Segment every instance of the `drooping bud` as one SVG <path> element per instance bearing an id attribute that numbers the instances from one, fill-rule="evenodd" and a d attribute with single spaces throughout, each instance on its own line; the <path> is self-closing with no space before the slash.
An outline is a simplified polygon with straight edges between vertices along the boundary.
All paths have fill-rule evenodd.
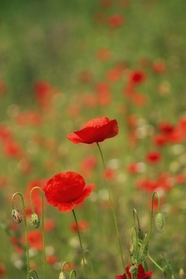
<path id="1" fill-rule="evenodd" d="M 30 222 L 31 224 L 34 228 L 38 228 L 40 224 L 40 220 L 39 216 L 35 213 L 34 212 L 31 216 Z"/>
<path id="2" fill-rule="evenodd" d="M 12 219 L 15 223 L 20 224 L 22 221 L 22 215 L 18 210 L 14 208 L 15 209 L 12 209 L 11 215 Z"/>
<path id="3" fill-rule="evenodd" d="M 180 278 L 183 278 L 185 273 L 184 272 L 183 268 L 180 268 L 179 273 Z"/>
<path id="4" fill-rule="evenodd" d="M 165 221 L 164 217 L 160 211 L 156 216 L 155 218 L 155 222 L 156 226 L 159 231 L 163 231 L 165 226 Z"/>
<path id="5" fill-rule="evenodd" d="M 67 279 L 67 278 L 64 272 L 62 270 L 59 275 L 59 278 L 57 279 Z"/>
<path id="6" fill-rule="evenodd" d="M 29 279 L 39 279 L 37 272 L 34 270 L 30 270 L 29 273 Z"/>

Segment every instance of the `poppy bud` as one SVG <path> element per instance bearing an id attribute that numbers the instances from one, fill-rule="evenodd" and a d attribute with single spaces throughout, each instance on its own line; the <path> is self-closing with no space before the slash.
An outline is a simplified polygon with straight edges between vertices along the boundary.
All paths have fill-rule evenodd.
<path id="1" fill-rule="evenodd" d="M 20 224 L 22 221 L 22 215 L 18 210 L 14 208 L 13 210 L 12 208 L 11 216 L 14 222 L 18 224 Z"/>
<path id="2" fill-rule="evenodd" d="M 131 274 L 136 274 L 138 269 L 134 264 L 133 266 L 131 266 L 129 271 L 130 271 Z"/>
<path id="3" fill-rule="evenodd" d="M 38 228 L 40 224 L 40 220 L 39 216 L 35 213 L 34 212 L 31 216 L 30 222 L 31 224 L 34 228 Z"/>
<path id="4" fill-rule="evenodd" d="M 64 272 L 62 270 L 59 275 L 59 278 L 57 279 L 67 279 L 67 278 Z"/>
<path id="5" fill-rule="evenodd" d="M 161 213 L 160 211 L 156 216 L 155 221 L 156 226 L 159 231 L 163 231 L 165 226 L 165 221 L 164 217 Z"/>

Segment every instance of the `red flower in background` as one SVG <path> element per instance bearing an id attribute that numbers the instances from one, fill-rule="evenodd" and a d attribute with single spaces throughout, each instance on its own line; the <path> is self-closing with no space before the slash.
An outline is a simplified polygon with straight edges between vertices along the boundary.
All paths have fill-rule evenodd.
<path id="1" fill-rule="evenodd" d="M 86 197 L 88 197 L 94 188 L 94 184 L 88 185 L 90 186 L 85 185 L 85 181 L 83 177 L 79 174 L 75 172 L 69 171 L 67 172 L 62 172 L 53 176 L 47 183 L 44 187 L 43 189 L 47 200 L 51 205 L 56 207 L 61 211 L 65 212 L 73 210 L 74 206 L 83 202 Z"/>
<path id="2" fill-rule="evenodd" d="M 31 125 L 36 126 L 41 125 L 42 121 L 42 118 L 40 114 L 34 111 L 27 111 L 25 112 L 20 113 L 16 116 L 16 120 L 17 124 L 22 125 Z"/>
<path id="3" fill-rule="evenodd" d="M 80 220 L 79 222 L 78 220 L 78 225 L 79 231 L 82 231 L 87 230 L 89 227 L 89 223 L 88 222 L 84 220 Z M 74 221 L 70 226 L 71 231 L 76 232 L 78 231 L 77 228 L 76 224 Z"/>
<path id="4" fill-rule="evenodd" d="M 103 179 L 106 179 L 106 176 L 108 180 L 113 180 L 115 178 L 116 174 L 115 170 L 111 168 L 107 168 L 106 171 L 106 175 L 104 171 L 102 174 Z"/>
<path id="5" fill-rule="evenodd" d="M 6 274 L 6 270 L 4 264 L 0 263 L 0 276 L 4 276 Z"/>
<path id="6" fill-rule="evenodd" d="M 160 61 L 155 61 L 153 64 L 153 69 L 156 74 L 161 74 L 165 72 L 166 70 L 166 66 L 165 62 L 158 60 Z"/>
<path id="7" fill-rule="evenodd" d="M 168 135 L 173 132 L 175 128 L 174 125 L 169 122 L 162 122 L 158 125 L 160 126 L 158 127 L 160 131 L 164 134 Z"/>
<path id="8" fill-rule="evenodd" d="M 123 16 L 118 14 L 117 14 L 110 16 L 108 19 L 108 25 L 112 28 L 117 28 L 121 26 L 122 24 L 123 26 L 124 21 L 125 21 Z"/>
<path id="9" fill-rule="evenodd" d="M 19 144 L 12 140 L 7 142 L 6 142 L 3 147 L 3 153 L 8 157 L 16 158 L 20 158 L 20 157 L 22 153 L 21 147 L 18 145 Z"/>
<path id="10" fill-rule="evenodd" d="M 161 154 L 157 151 L 153 151 L 149 152 L 146 156 L 146 161 L 150 164 L 154 164 L 158 163 L 161 159 Z"/>
<path id="11" fill-rule="evenodd" d="M 118 134 L 119 128 L 116 119 L 112 120 L 106 117 L 98 117 L 100 118 L 95 118 L 89 121 L 85 124 L 81 130 L 75 132 L 68 135 L 67 134 L 67 138 L 75 144 L 80 143 L 84 143 L 89 144 L 97 142 L 101 142 L 108 138 L 110 138 L 114 137 Z"/>
<path id="12" fill-rule="evenodd" d="M 47 219 L 44 224 L 44 227 L 45 231 L 52 231 L 55 227 L 56 225 L 54 220 L 52 219 Z"/>
<path id="13" fill-rule="evenodd" d="M 44 109 L 48 109 L 51 105 L 51 99 L 53 95 L 54 91 L 54 89 L 49 83 L 45 81 L 39 80 L 40 81 L 36 81 L 34 84 L 35 95 L 37 103 Z"/>
<path id="14" fill-rule="evenodd" d="M 6 95 L 7 91 L 7 87 L 5 83 L 1 80 L 0 81 L 0 97 Z"/>
<path id="15" fill-rule="evenodd" d="M 130 72 L 128 78 L 128 82 L 133 84 L 134 85 L 138 85 L 142 83 L 146 80 L 146 73 L 145 75 L 144 71 L 140 70 L 136 69 L 138 70 L 134 70 Z"/>
<path id="16" fill-rule="evenodd" d="M 41 231 L 33 230 L 34 231 L 29 231 L 28 234 L 28 239 L 29 245 L 33 248 L 40 250 L 44 249 L 43 248 L 42 234 Z M 23 242 L 25 242 L 25 237 L 23 237 Z"/>
<path id="17" fill-rule="evenodd" d="M 97 96 L 98 104 L 104 106 L 109 105 L 111 102 L 111 98 L 110 89 L 108 85 L 106 83 L 102 82 L 96 85 Z"/>
<path id="18" fill-rule="evenodd" d="M 172 188 L 172 181 L 170 175 L 167 173 L 161 173 L 156 180 L 151 180 L 147 178 L 140 178 L 137 182 L 137 188 L 143 190 L 144 190 L 151 193 L 155 191 L 159 191 L 160 190 L 161 192 L 168 191 Z"/>
<path id="19" fill-rule="evenodd" d="M 111 51 L 107 48 L 102 48 L 98 50 L 96 54 L 97 58 L 102 61 L 106 61 L 111 58 Z"/>
<path id="20" fill-rule="evenodd" d="M 3 125 L 0 125 L 0 141 L 4 142 L 4 141 L 6 142 L 8 140 L 12 140 L 13 136 L 12 138 L 12 134 L 7 126 Z"/>
<path id="21" fill-rule="evenodd" d="M 80 171 L 84 176 L 89 177 L 91 174 L 94 168 L 96 167 L 97 163 L 97 157 L 95 156 L 90 156 L 85 158 L 81 161 L 80 170 L 82 171 Z"/>
<path id="22" fill-rule="evenodd" d="M 8 178 L 6 176 L 0 175 L 0 188 L 6 187 L 8 184 Z"/>
<path id="23" fill-rule="evenodd" d="M 54 255 L 47 255 L 46 260 L 47 263 L 51 265 L 55 264 L 55 263 L 59 262 L 58 258 Z"/>
<path id="24" fill-rule="evenodd" d="M 30 181 L 26 188 L 25 198 L 29 206 L 27 208 L 27 214 L 31 214 L 32 213 L 30 201 L 30 193 L 33 188 L 37 186 L 43 189 L 44 186 L 46 182 L 46 180 L 42 179 L 37 179 Z M 35 212 L 40 215 L 42 211 L 42 198 L 40 194 L 40 190 L 39 189 L 35 189 L 32 193 L 32 199 L 34 206 Z"/>
<path id="25" fill-rule="evenodd" d="M 142 172 L 143 168 L 144 170 L 144 165 L 141 163 L 134 163 L 136 162 L 128 164 L 127 169 L 127 171 L 131 174 L 137 174 L 141 172 Z"/>
<path id="26" fill-rule="evenodd" d="M 150 278 L 153 273 L 153 271 L 151 270 L 147 272 L 146 273 L 141 263 L 138 267 L 137 275 L 137 279 L 150 279 Z M 135 265 L 128 265 L 126 268 L 126 273 L 125 273 L 122 275 L 118 275 L 114 278 L 119 279 L 126 279 L 129 277 L 131 279 L 134 277 L 131 274 L 130 269 Z M 126 275 L 127 272 L 128 277 Z"/>
<path id="27" fill-rule="evenodd" d="M 168 141 L 166 136 L 163 134 L 158 134 L 154 136 L 153 141 L 154 145 L 159 146 L 157 147 L 162 147 L 166 145 Z"/>

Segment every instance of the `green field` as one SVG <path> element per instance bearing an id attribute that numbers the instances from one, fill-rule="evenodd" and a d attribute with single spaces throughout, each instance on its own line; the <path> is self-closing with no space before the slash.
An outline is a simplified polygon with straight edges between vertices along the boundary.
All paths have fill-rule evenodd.
<path id="1" fill-rule="evenodd" d="M 92 1 L 50 0 L 6 1 L 2 0 L 0 4 L 0 180 L 0 247 L 0 278 L 28 278 L 28 257 L 30 269 L 36 270 L 39 279 L 58 278 L 63 263 L 67 261 L 76 272 L 76 278 L 95 279 L 113 278 L 117 275 L 125 273 L 120 253 L 113 215 L 113 208 L 116 215 L 120 242 L 125 266 L 133 263 L 138 266 L 146 260 L 149 270 L 153 270 L 152 278 L 183 278 L 186 267 L 185 229 L 186 211 L 186 87 L 185 82 L 186 60 L 186 36 L 185 1 L 161 0 L 96 0 Z M 30 192 L 34 186 L 44 187 L 49 179 L 56 174 L 69 171 L 77 172 L 83 176 L 87 185 L 95 184 L 95 188 L 80 206 L 74 206 L 78 221 L 83 221 L 84 226 L 80 230 L 83 248 L 86 254 L 87 268 L 82 267 L 82 253 L 77 232 L 72 225 L 74 221 L 72 212 L 60 212 L 57 208 L 50 205 L 45 198 L 45 220 L 42 219 L 42 196 L 37 189 L 33 195 L 34 207 L 41 220 L 41 226 L 37 229 L 32 227 L 29 220 L 31 215 Z M 74 144 L 67 139 L 67 135 L 79 130 L 90 120 L 103 116 L 117 120 L 119 130 L 118 134 L 100 143 L 108 178 L 106 179 L 100 153 L 96 144 Z M 165 229 L 159 232 L 153 221 L 152 230 L 147 246 L 151 220 L 152 196 L 154 192 L 158 192 L 161 200 L 161 213 L 165 219 Z M 25 248 L 25 222 L 16 225 L 11 218 L 12 206 L 19 210 L 27 224 L 30 255 L 26 257 Z M 42 235 L 42 226 L 45 226 L 45 242 L 47 265 L 44 271 Z M 12 197 L 18 191 L 24 198 L 25 212 L 19 195 L 12 201 Z M 66 278 L 75 278 L 75 273 L 65 270 Z M 158 213 L 157 199 L 155 199 L 153 216 Z M 133 279 L 151 278 L 134 274 Z M 133 209 L 136 209 L 140 222 L 140 228 L 136 216 Z M 158 225 L 163 227 L 161 216 Z M 173 275 L 169 269 L 169 262 L 171 263 Z M 139 238 L 139 231 L 143 233 L 143 238 Z M 32 275 L 32 279 L 37 279 L 37 275 Z M 115 279 L 126 279 L 125 276 Z M 144 253 L 141 258 L 140 251 Z M 165 257 L 167 262 L 165 269 Z"/>

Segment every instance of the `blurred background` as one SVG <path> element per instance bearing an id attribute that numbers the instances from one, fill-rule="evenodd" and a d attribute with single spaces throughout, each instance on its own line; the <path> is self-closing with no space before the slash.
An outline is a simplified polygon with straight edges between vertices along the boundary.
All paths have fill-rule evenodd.
<path id="1" fill-rule="evenodd" d="M 117 119 L 120 129 L 119 135 L 101 144 L 104 154 L 116 210 L 125 257 L 128 263 L 131 240 L 131 229 L 133 225 L 132 209 L 136 208 L 139 213 L 143 232 L 149 229 L 149 216 L 152 192 L 159 190 L 162 202 L 162 208 L 166 221 L 165 231 L 161 233 L 154 229 L 150 244 L 150 252 L 160 265 L 164 253 L 171 262 L 177 279 L 181 268 L 185 269 L 185 215 L 186 151 L 185 147 L 186 125 L 186 87 L 185 83 L 186 57 L 185 53 L 186 47 L 185 1 L 163 0 L 96 0 L 92 1 L 29 0 L 6 1 L 2 0 L 0 4 L 0 184 L 0 236 L 2 240 L 0 255 L 0 278 L 25 278 L 24 229 L 23 224 L 16 226 L 11 219 L 11 196 L 19 190 L 25 198 L 27 216 L 30 216 L 29 192 L 36 185 L 42 187 L 50 177 L 61 171 L 73 170 L 82 174 L 88 183 L 96 183 L 96 188 L 90 197 L 77 211 L 79 219 L 87 222 L 82 232 L 85 247 L 89 250 L 97 277 L 105 279 L 105 275 L 110 278 L 123 273 L 116 240 L 104 177 L 98 151 L 94 145 L 74 145 L 66 139 L 67 134 L 80 129 L 88 119 L 102 116 Z M 79 250 L 76 233 L 72 228 L 73 219 L 70 213 L 64 214 L 46 204 L 46 227 L 48 274 L 57 278 L 60 271 L 60 264 L 67 260 L 79 271 Z M 32 265 L 42 276 L 40 269 L 42 251 L 41 234 L 29 227 Z M 150 262 L 149 267 L 154 270 L 153 278 L 165 278 Z M 18 197 L 16 205 L 22 211 L 21 202 Z"/>

